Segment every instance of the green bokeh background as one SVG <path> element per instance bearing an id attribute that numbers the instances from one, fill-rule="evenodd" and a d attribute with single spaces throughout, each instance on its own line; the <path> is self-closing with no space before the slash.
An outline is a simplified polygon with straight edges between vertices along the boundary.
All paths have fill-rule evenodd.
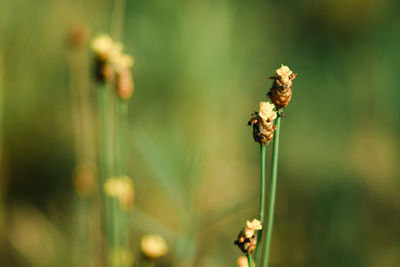
<path id="1" fill-rule="evenodd" d="M 130 101 L 128 155 L 129 174 L 135 183 L 137 211 L 133 217 L 132 251 L 137 259 L 139 238 L 146 233 L 158 233 L 166 238 L 170 247 L 168 255 L 158 263 L 162 266 L 234 266 L 240 251 L 232 243 L 246 219 L 257 217 L 259 184 L 259 150 L 246 123 L 264 97 L 271 83 L 267 78 L 283 63 L 299 74 L 294 82 L 294 95 L 282 121 L 276 216 L 272 247 L 271 267 L 319 266 L 384 267 L 400 266 L 400 169 L 399 165 L 400 91 L 400 3 L 395 0 L 278 1 L 208 0 L 156 0 L 138 1 L 128 0 L 122 39 L 127 53 L 134 56 L 135 93 Z M 74 198 L 71 177 L 75 164 L 69 87 L 67 35 L 71 28 L 84 26 L 90 30 L 91 38 L 102 32 L 109 32 L 113 1 L 63 0 L 5 0 L 0 3 L 0 43 L 1 141 L 2 145 L 0 265 L 5 267 L 34 266 L 69 266 L 72 252 L 70 238 L 73 228 Z M 267 174 L 271 155 L 270 145 L 267 151 Z M 96 92 L 93 85 L 91 90 L 94 105 Z M 87 50 L 87 61 L 93 55 Z"/>

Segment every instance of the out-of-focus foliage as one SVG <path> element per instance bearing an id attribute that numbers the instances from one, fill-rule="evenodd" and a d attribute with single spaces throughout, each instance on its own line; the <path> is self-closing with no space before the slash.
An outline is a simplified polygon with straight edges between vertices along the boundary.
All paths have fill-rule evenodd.
<path id="1" fill-rule="evenodd" d="M 394 0 L 281 1 L 173 0 L 137 1 L 127 0 L 123 40 L 127 52 L 135 57 L 134 76 L 135 92 L 130 102 L 128 155 L 129 173 L 135 184 L 137 210 L 132 218 L 134 254 L 138 255 L 140 237 L 147 233 L 163 234 L 170 246 L 170 253 L 159 263 L 168 266 L 174 257 L 174 264 L 201 266 L 234 266 L 240 252 L 232 243 L 245 220 L 257 217 L 259 174 L 259 150 L 246 123 L 270 87 L 269 75 L 283 63 L 299 74 L 294 83 L 294 95 L 282 121 L 280 159 L 275 228 L 272 243 L 271 266 L 338 266 L 367 267 L 400 266 L 400 208 L 399 183 L 400 77 L 398 73 L 400 58 L 400 4 Z M 67 35 L 71 28 L 84 26 L 90 28 L 91 35 L 109 31 L 113 1 L 93 1 L 5 0 L 0 3 L 0 44 L 1 136 L 2 140 L 0 261 L 0 266 L 71 266 L 69 235 L 73 210 L 71 176 L 75 165 L 69 89 Z M 91 91 L 95 105 L 95 87 Z"/>

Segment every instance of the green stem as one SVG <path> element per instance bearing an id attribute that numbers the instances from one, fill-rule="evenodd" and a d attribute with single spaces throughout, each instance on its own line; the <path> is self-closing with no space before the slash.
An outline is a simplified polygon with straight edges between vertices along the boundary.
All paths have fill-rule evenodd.
<path id="1" fill-rule="evenodd" d="M 274 134 L 273 146 L 273 150 L 271 172 L 271 181 L 270 188 L 269 203 L 268 210 L 267 227 L 265 233 L 265 243 L 263 257 L 262 266 L 267 267 L 268 265 L 270 248 L 271 244 L 271 238 L 273 226 L 275 201 L 276 192 L 277 176 L 278 162 L 279 140 L 281 114 L 278 110 L 278 115 L 276 121 L 276 130 Z"/>
<path id="2" fill-rule="evenodd" d="M 252 259 L 251 254 L 246 254 L 248 262 L 248 266 L 251 267 L 253 267 L 252 263 Z"/>
<path id="3" fill-rule="evenodd" d="M 260 196 L 259 215 L 259 219 L 261 223 L 261 225 L 264 225 L 265 203 L 265 193 L 266 181 L 265 168 L 266 146 L 265 144 L 261 144 L 260 147 Z M 259 230 L 257 236 L 257 246 L 255 252 L 254 260 L 256 263 L 259 256 L 262 238 L 262 230 Z"/>
<path id="4" fill-rule="evenodd" d="M 110 94 L 108 86 L 106 83 L 99 83 L 98 88 L 98 97 L 99 119 L 100 145 L 100 169 L 101 173 L 100 178 L 100 189 L 103 194 L 103 225 L 105 232 L 105 241 L 106 245 L 105 248 L 106 262 L 109 262 L 108 256 L 110 255 L 110 251 L 111 243 L 113 239 L 112 208 L 113 204 L 112 198 L 106 194 L 103 187 L 107 180 L 111 177 L 112 155 L 111 130 L 110 103 Z"/>
<path id="5" fill-rule="evenodd" d="M 115 0 L 114 4 L 114 8 L 112 16 L 111 25 L 111 32 L 112 38 L 116 41 L 120 41 L 121 37 L 121 32 L 123 28 L 124 16 L 124 11 L 126 3 L 126 0 Z"/>
<path id="6" fill-rule="evenodd" d="M 120 179 L 126 174 L 125 161 L 124 163 L 125 156 L 125 152 L 124 147 L 126 136 L 127 113 L 128 109 L 128 102 L 117 97 L 115 104 L 115 162 L 115 170 L 114 177 Z M 113 221 L 114 237 L 113 244 L 115 249 L 125 249 L 129 252 L 129 223 L 128 221 L 129 217 L 120 205 L 119 201 L 115 198 L 113 205 Z"/>

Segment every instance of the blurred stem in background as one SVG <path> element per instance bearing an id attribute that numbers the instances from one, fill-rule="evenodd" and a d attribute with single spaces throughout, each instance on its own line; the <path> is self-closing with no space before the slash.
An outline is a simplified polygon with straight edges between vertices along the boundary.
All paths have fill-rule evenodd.
<path id="1" fill-rule="evenodd" d="M 4 166 L 3 157 L 3 114 L 4 106 L 3 108 L 4 103 L 3 98 L 4 94 L 3 81 L 3 73 L 4 69 L 2 49 L 0 49 L 0 249 L 2 246 L 4 230 L 4 212 L 5 212 L 4 208 L 4 204 L 5 184 L 6 186 L 5 179 L 5 175 L 3 167 Z"/>
<path id="2" fill-rule="evenodd" d="M 131 187 L 133 184 L 130 177 L 127 177 L 125 155 L 126 152 L 124 148 L 126 141 L 127 132 L 128 106 L 128 101 L 117 96 L 115 107 L 115 172 L 114 176 L 121 181 L 121 186 Z M 120 196 L 119 202 L 115 201 L 113 203 L 113 218 L 115 219 L 114 224 L 114 249 L 123 251 L 128 255 L 130 252 L 129 238 L 130 240 L 130 229 L 129 224 L 130 218 L 131 204 L 133 204 L 133 189 L 123 188 L 123 192 Z M 129 266 L 129 260 L 123 259 L 118 259 L 117 262 L 120 262 L 122 266 Z"/>
<path id="3" fill-rule="evenodd" d="M 265 234 L 264 236 L 265 242 L 263 255 L 262 266 L 267 267 L 268 265 L 271 240 L 273 226 L 274 214 L 275 201 L 277 178 L 278 159 L 279 141 L 280 127 L 281 115 L 281 111 L 278 111 L 277 117 L 275 122 L 276 124 L 276 130 L 274 135 L 273 144 L 272 160 L 271 173 L 271 179 L 269 200 L 267 221 Z"/>
<path id="4" fill-rule="evenodd" d="M 116 41 L 120 41 L 122 33 L 124 20 L 126 1 L 127 0 L 115 0 L 114 4 L 114 8 L 112 16 L 111 31 L 111 37 Z"/>
<path id="5" fill-rule="evenodd" d="M 111 196 L 107 194 L 103 187 L 104 187 L 107 181 L 110 177 L 112 165 L 112 160 L 111 135 L 112 131 L 111 127 L 110 104 L 110 91 L 108 88 L 108 84 L 104 82 L 99 82 L 97 90 L 98 94 L 99 121 L 100 145 L 100 158 L 101 184 L 100 188 L 103 193 L 103 228 L 105 232 L 105 237 L 106 263 L 108 264 L 110 260 L 109 260 L 111 245 L 110 243 L 112 239 L 112 217 L 108 215 L 112 215 L 112 204 L 113 200 Z"/>
<path id="6" fill-rule="evenodd" d="M 95 155 L 93 137 L 93 124 L 92 109 L 90 95 L 90 88 L 87 53 L 86 47 L 88 35 L 87 30 L 84 26 L 78 26 L 71 29 L 69 33 L 69 43 L 68 56 L 70 99 L 72 118 L 75 153 L 75 169 L 73 175 L 73 182 L 75 194 L 73 202 L 74 214 L 72 226 L 73 258 L 73 266 L 98 266 L 98 262 L 94 261 L 97 257 L 94 257 L 95 246 L 98 242 L 91 234 L 97 235 L 97 231 L 90 231 L 90 229 L 98 229 L 98 224 L 96 218 L 92 213 L 95 194 Z"/>
<path id="7" fill-rule="evenodd" d="M 266 148 L 266 144 L 260 144 L 260 196 L 259 215 L 259 219 L 262 226 L 264 227 L 265 202 L 265 191 L 266 183 L 265 166 Z M 262 230 L 259 230 L 257 234 L 257 246 L 255 252 L 254 260 L 256 263 L 258 258 L 259 260 L 260 247 L 262 247 Z"/>

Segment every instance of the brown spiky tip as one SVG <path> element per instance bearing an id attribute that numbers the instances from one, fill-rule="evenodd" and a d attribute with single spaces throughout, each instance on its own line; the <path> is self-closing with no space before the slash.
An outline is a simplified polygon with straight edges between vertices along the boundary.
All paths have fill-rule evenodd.
<path id="1" fill-rule="evenodd" d="M 274 75 L 268 78 L 274 81 L 273 82 L 272 86 L 266 96 L 269 97 L 272 103 L 276 106 L 277 110 L 281 109 L 287 106 L 291 100 L 293 89 L 292 81 L 295 79 L 297 74 L 292 72 L 288 67 L 282 64 L 280 68 L 276 70 Z"/>
<path id="2" fill-rule="evenodd" d="M 276 111 L 274 110 L 275 106 L 268 102 L 260 102 L 259 107 L 260 107 L 259 112 L 255 112 L 248 123 L 249 126 L 253 126 L 253 136 L 255 141 L 261 144 L 267 144 L 273 139 L 273 135 L 275 130 L 274 121 L 276 119 L 277 115 Z"/>
<path id="3" fill-rule="evenodd" d="M 256 233 L 257 231 L 262 229 L 262 226 L 259 220 L 255 219 L 254 218 L 252 222 L 248 221 L 246 223 L 246 227 L 241 230 L 238 235 L 237 240 L 234 241 L 234 244 L 238 246 L 241 251 L 246 254 L 250 254 L 253 253 L 257 245 L 257 240 Z"/>

